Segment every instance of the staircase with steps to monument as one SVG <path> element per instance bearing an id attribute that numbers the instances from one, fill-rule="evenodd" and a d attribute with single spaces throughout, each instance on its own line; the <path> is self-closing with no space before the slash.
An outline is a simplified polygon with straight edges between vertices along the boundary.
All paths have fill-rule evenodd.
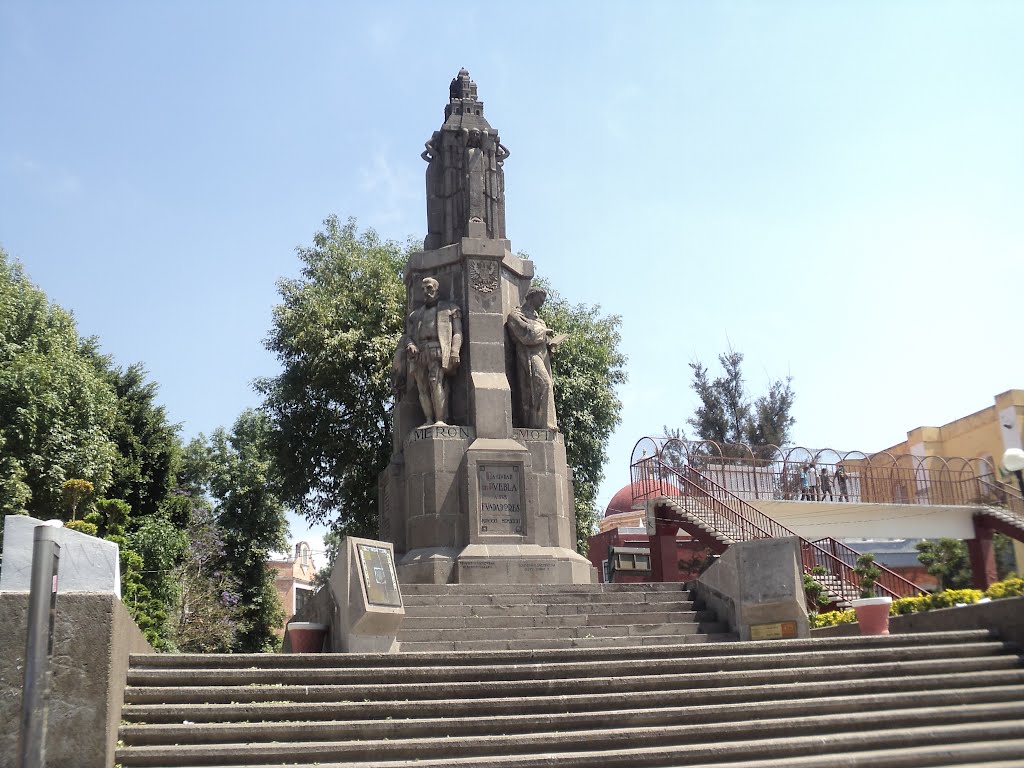
<path id="1" fill-rule="evenodd" d="M 401 585 L 406 612 L 398 637 L 402 651 L 530 650 L 544 648 L 584 648 L 623 645 L 647 645 L 736 640 L 711 612 L 697 609 L 689 592 L 679 583 L 650 583 L 642 584 L 512 585 L 461 584 L 457 585 Z"/>
<path id="2" fill-rule="evenodd" d="M 983 631 L 799 640 L 533 650 L 373 654 L 265 655 L 144 655 L 132 657 L 117 760 L 124 768 L 200 766 L 305 766 L 365 768 L 437 768 L 460 765 L 488 768 L 683 766 L 831 768 L 838 766 L 1021 766 L 1024 759 L 1024 669 L 1016 652 Z"/>

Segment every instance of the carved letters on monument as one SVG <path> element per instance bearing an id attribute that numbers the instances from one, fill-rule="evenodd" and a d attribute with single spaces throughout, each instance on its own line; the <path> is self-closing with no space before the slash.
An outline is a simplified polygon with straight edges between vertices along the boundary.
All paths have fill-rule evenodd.
<path id="1" fill-rule="evenodd" d="M 524 517 L 521 469 L 519 465 L 509 464 L 488 463 L 478 465 L 480 517 L 480 533 L 492 535 L 524 535 Z"/>

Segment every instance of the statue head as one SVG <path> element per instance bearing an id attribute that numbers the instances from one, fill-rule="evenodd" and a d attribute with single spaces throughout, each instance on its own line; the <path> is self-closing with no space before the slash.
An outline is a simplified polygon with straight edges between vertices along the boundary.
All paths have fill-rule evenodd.
<path id="1" fill-rule="evenodd" d="M 421 281 L 425 302 L 428 306 L 433 305 L 437 301 L 439 285 L 438 281 L 431 277 L 426 277 Z"/>
<path id="2" fill-rule="evenodd" d="M 535 309 L 539 309 L 544 303 L 548 294 L 545 289 L 539 286 L 533 286 L 528 290 L 524 299 L 524 305 L 532 305 Z"/>

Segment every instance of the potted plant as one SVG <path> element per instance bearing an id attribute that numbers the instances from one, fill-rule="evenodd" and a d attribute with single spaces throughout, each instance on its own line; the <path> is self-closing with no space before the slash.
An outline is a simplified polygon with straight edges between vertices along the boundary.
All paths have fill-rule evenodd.
<path id="1" fill-rule="evenodd" d="M 854 571 L 857 576 L 860 589 L 860 598 L 851 601 L 851 605 L 856 613 L 858 623 L 862 635 L 889 635 L 889 614 L 893 598 L 887 596 L 881 597 L 876 596 L 876 582 L 881 573 L 874 561 L 876 557 L 868 552 L 858 557 Z"/>

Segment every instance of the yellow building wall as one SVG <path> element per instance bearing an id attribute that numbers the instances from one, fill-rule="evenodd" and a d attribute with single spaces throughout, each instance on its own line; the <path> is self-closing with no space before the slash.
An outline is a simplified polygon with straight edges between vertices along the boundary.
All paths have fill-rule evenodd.
<path id="1" fill-rule="evenodd" d="M 906 440 L 884 450 L 893 454 L 911 454 L 919 456 L 930 456 L 980 458 L 991 460 L 997 475 L 1002 455 L 1007 447 L 1019 447 L 1024 426 L 1024 390 L 1010 390 L 994 397 L 994 405 L 963 417 L 940 427 L 918 427 L 908 432 Z"/>

